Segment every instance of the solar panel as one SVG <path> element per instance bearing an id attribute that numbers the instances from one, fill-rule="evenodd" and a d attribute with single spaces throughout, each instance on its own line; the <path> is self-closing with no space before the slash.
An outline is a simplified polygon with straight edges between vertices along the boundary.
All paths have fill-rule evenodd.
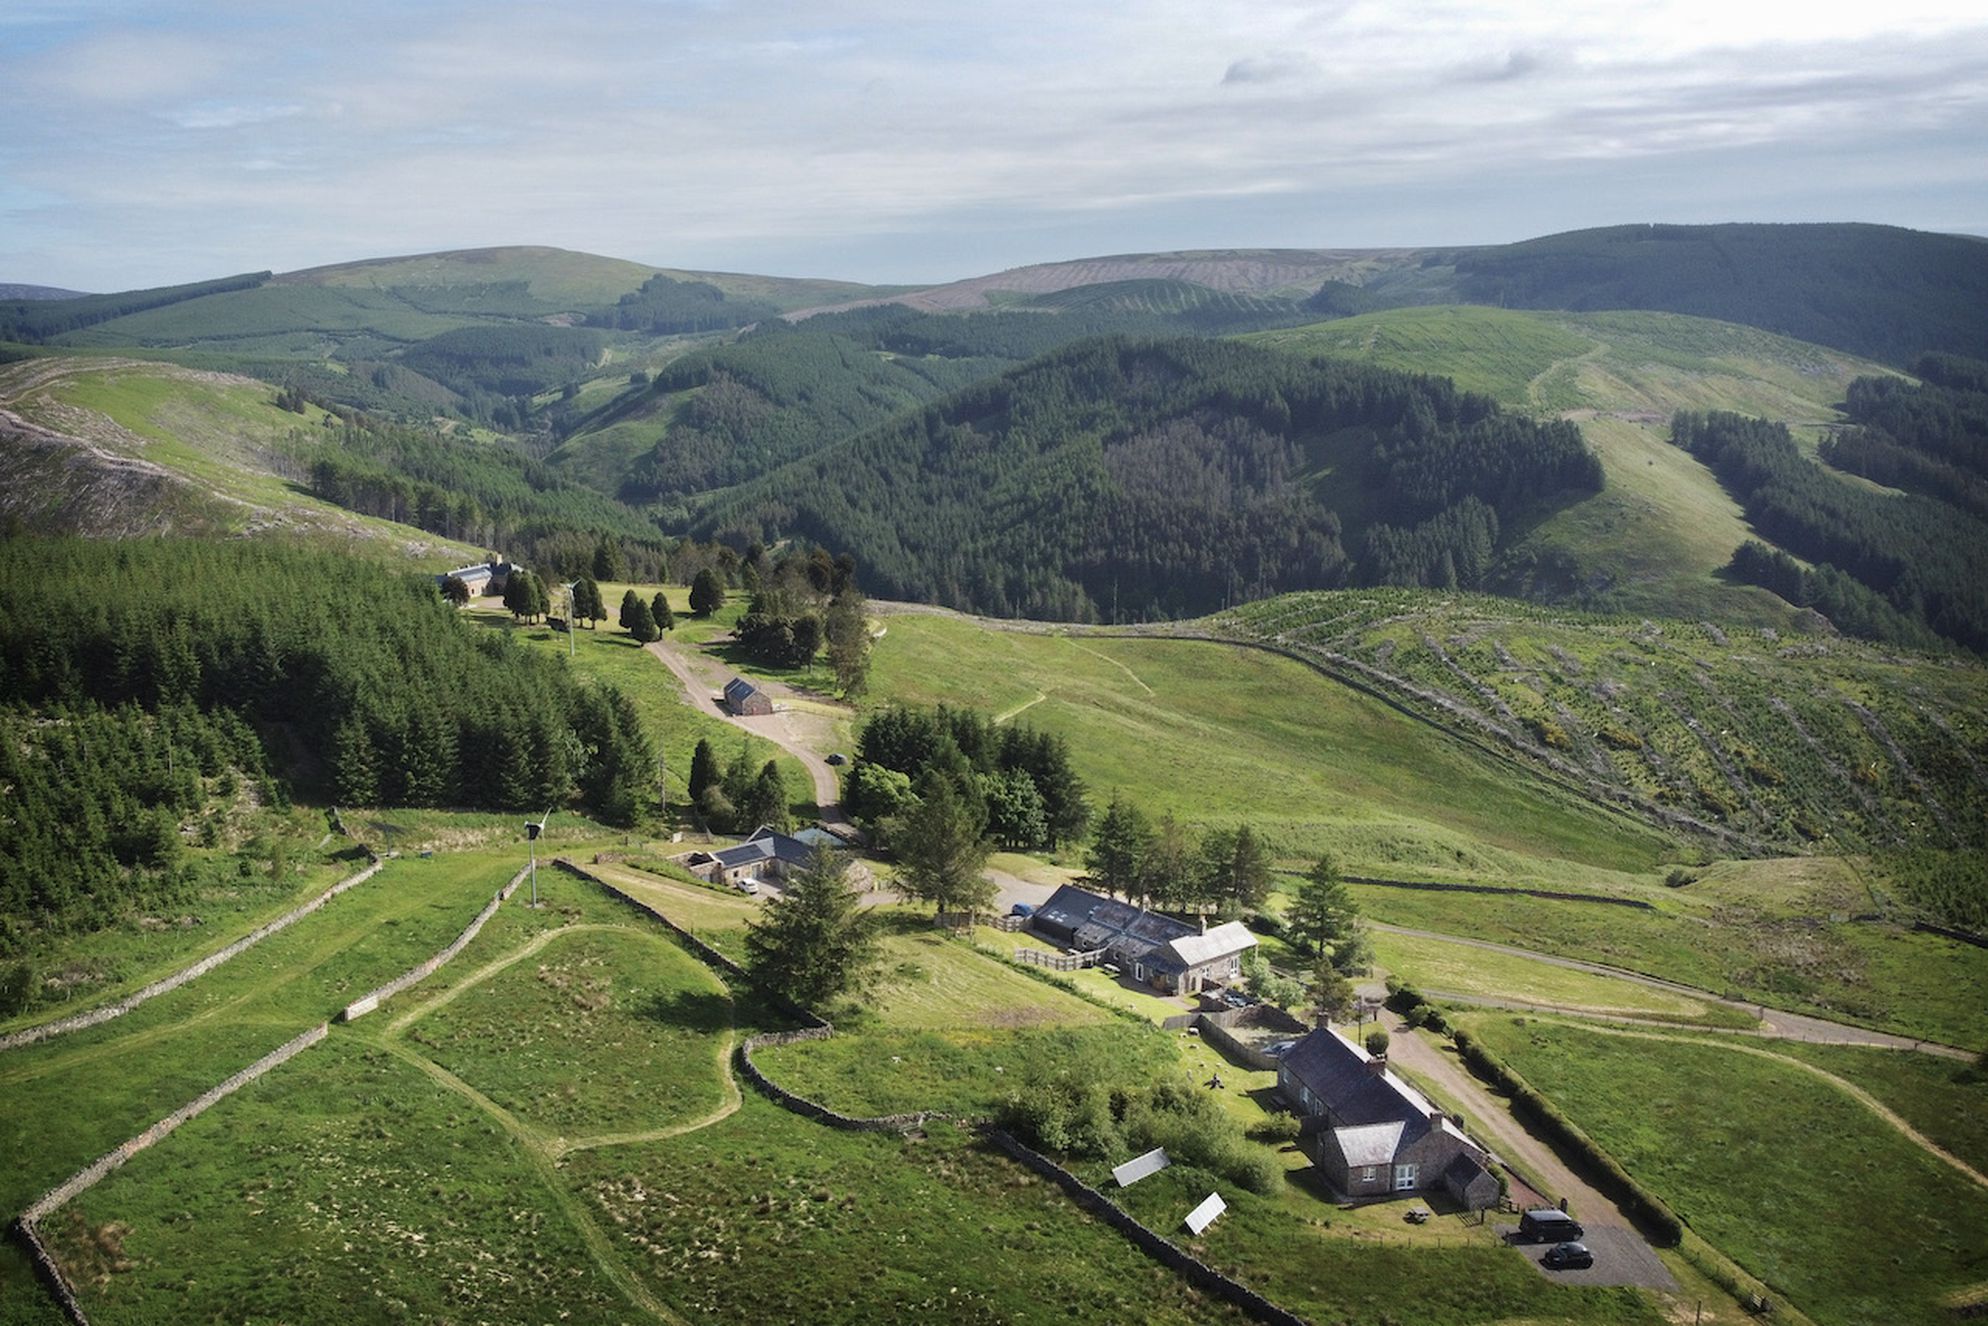
<path id="1" fill-rule="evenodd" d="M 1218 1193 L 1211 1193 L 1185 1217 L 1184 1223 L 1191 1233 L 1198 1235 L 1220 1215 L 1226 1210 L 1226 1204 Z"/>
<path id="2" fill-rule="evenodd" d="M 1112 1172 L 1114 1180 L 1121 1188 L 1127 1187 L 1168 1167 L 1171 1161 L 1163 1148 L 1156 1148 L 1114 1168 Z"/>

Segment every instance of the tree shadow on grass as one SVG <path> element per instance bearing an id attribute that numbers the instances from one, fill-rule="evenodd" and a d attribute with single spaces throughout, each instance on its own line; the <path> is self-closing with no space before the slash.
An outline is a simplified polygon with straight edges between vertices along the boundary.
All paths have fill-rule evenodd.
<path id="1" fill-rule="evenodd" d="M 729 998 L 719 993 L 697 991 L 676 991 L 653 996 L 641 1010 L 641 1017 L 683 1030 L 703 1034 L 714 1034 L 726 1030 L 732 1025 L 733 1005 Z"/>

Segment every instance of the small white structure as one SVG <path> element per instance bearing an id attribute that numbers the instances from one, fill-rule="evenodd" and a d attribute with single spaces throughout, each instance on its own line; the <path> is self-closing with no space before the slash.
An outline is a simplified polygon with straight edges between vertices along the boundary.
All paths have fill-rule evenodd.
<path id="1" fill-rule="evenodd" d="M 1114 1168 L 1112 1174 L 1115 1182 L 1122 1188 L 1127 1187 L 1168 1167 L 1171 1161 L 1163 1148 L 1156 1148 Z"/>
<path id="2" fill-rule="evenodd" d="M 1226 1204 L 1218 1193 L 1211 1193 L 1185 1217 L 1184 1223 L 1191 1233 L 1198 1236 L 1221 1214 L 1226 1210 Z"/>

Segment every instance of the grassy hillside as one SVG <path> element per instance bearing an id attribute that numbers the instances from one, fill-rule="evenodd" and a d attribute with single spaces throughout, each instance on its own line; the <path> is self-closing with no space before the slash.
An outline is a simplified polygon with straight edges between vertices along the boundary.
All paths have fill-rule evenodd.
<path id="1" fill-rule="evenodd" d="M 1287 859 L 1301 859 L 1332 849 L 1354 873 L 1431 878 L 1557 879 L 1567 883 L 1656 871 L 1672 845 L 1664 834 L 1606 811 L 1294 662 L 1262 651 L 1188 641 L 998 630 L 947 614 L 893 614 L 875 651 L 872 693 L 878 700 L 969 705 L 1013 716 L 1068 738 L 1076 769 L 1099 801 L 1120 790 L 1154 815 L 1171 812 L 1193 827 L 1231 826 L 1247 819 Z"/>
<path id="2" fill-rule="evenodd" d="M 281 453 L 285 439 L 320 426 L 325 416 L 311 406 L 303 416 L 276 408 L 270 386 L 248 379 L 134 360 L 53 356 L 0 368 L 0 408 L 14 412 L 30 427 L 0 433 L 0 510 L 38 532 L 124 535 L 140 533 L 287 534 L 402 553 L 438 566 L 474 560 L 482 550 L 390 522 L 357 515 L 306 494 L 288 474 Z"/>
<path id="3" fill-rule="evenodd" d="M 1581 314 L 1444 306 L 1390 310 L 1319 324 L 1252 334 L 1241 338 L 1287 351 L 1356 359 L 1390 368 L 1448 376 L 1510 408 L 1576 420 L 1605 467 L 1606 488 L 1558 510 L 1518 539 L 1499 586 L 1538 597 L 1570 597 L 1597 607 L 1775 624 L 1786 612 L 1770 595 L 1716 578 L 1740 542 L 1756 536 L 1710 470 L 1668 443 L 1669 419 L 1677 410 L 1730 410 L 1785 422 L 1811 447 L 1840 416 L 1836 410 L 1851 379 L 1888 370 L 1865 360 L 1749 327 L 1664 313 L 1621 312 Z"/>
<path id="4" fill-rule="evenodd" d="M 1956 660 L 1898 655 L 1849 640 L 1667 621 L 1578 616 L 1491 598 L 1358 591 L 1293 596 L 1252 604 L 1206 623 L 1219 636 L 1258 641 L 1320 666 L 1603 797 L 1699 827 L 1732 846 L 1804 847 L 1835 842 L 1874 846 L 1980 843 L 1988 815 L 1988 670 Z"/>
<path id="5" fill-rule="evenodd" d="M 1573 309 L 1657 309 L 1742 323 L 1897 364 L 1930 350 L 1973 354 L 1988 338 L 1988 247 L 1976 238 L 1859 224 L 1769 225 L 1731 224 L 1702 226 L 1622 226 L 1579 231 L 1458 253 L 1454 260 L 1458 301 L 1512 307 Z"/>

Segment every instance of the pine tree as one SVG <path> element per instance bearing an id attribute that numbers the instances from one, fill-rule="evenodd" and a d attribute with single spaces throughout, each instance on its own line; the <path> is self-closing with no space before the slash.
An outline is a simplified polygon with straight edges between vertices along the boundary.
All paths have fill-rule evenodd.
<path id="1" fill-rule="evenodd" d="M 1365 966 L 1371 954 L 1356 905 L 1332 855 L 1322 855 L 1302 884 L 1287 913 L 1287 932 L 1312 957 L 1327 957 L 1337 969 L 1348 974 Z"/>
<path id="2" fill-rule="evenodd" d="M 1142 861 L 1151 841 L 1151 829 L 1142 813 L 1115 792 L 1112 800 L 1094 832 L 1092 846 L 1086 857 L 1085 884 L 1113 896 L 1132 898 L 1139 894 Z"/>
<path id="3" fill-rule="evenodd" d="M 591 630 L 605 614 L 605 608 L 598 584 L 592 577 L 581 577 L 575 584 L 573 591 L 573 614 L 576 619 L 586 619 Z"/>
<path id="4" fill-rule="evenodd" d="M 831 604 L 824 624 L 830 663 L 843 698 L 853 700 L 860 697 L 867 688 L 871 642 L 863 597 L 852 586 L 839 594 Z"/>
<path id="5" fill-rule="evenodd" d="M 715 572 L 708 567 L 699 571 L 693 581 L 690 596 L 690 608 L 694 615 L 708 616 L 724 606 L 726 599 L 725 589 Z"/>
<path id="6" fill-rule="evenodd" d="M 654 623 L 660 632 L 666 632 L 674 628 L 676 623 L 673 611 L 664 592 L 659 589 L 654 595 L 650 606 Z"/>
<path id="7" fill-rule="evenodd" d="M 746 800 L 740 804 L 741 819 L 748 821 L 755 827 L 763 825 L 781 831 L 788 829 L 792 823 L 785 785 L 775 761 L 768 760 L 751 786 Z"/>
<path id="8" fill-rule="evenodd" d="M 983 823 L 949 776 L 929 771 L 920 783 L 918 803 L 899 817 L 891 837 L 903 868 L 897 877 L 900 890 L 908 897 L 934 904 L 937 913 L 977 913 L 991 907 L 996 889 L 982 872 L 992 844 L 983 837 Z"/>
<path id="9" fill-rule="evenodd" d="M 593 578 L 597 581 L 614 581 L 620 579 L 623 573 L 623 559 L 619 543 L 611 536 L 600 537 L 593 554 L 592 563 Z"/>
<path id="10" fill-rule="evenodd" d="M 786 879 L 781 894 L 767 904 L 760 918 L 749 924 L 745 940 L 747 963 L 757 982 L 808 1008 L 820 1007 L 856 986 L 880 954 L 876 915 L 862 907 L 859 894 L 848 884 L 846 858 L 826 846 L 816 846 L 806 866 Z"/>
<path id="11" fill-rule="evenodd" d="M 699 739 L 693 753 L 688 780 L 688 796 L 693 804 L 699 803 L 706 789 L 719 784 L 721 780 L 721 772 L 713 749 L 708 739 Z"/>
<path id="12" fill-rule="evenodd" d="M 661 633 L 652 615 L 649 604 L 637 598 L 631 610 L 630 634 L 638 643 L 647 644 L 660 638 Z"/>
<path id="13" fill-rule="evenodd" d="M 619 610 L 618 623 L 623 630 L 633 633 L 636 609 L 640 604 L 639 597 L 631 587 L 624 591 Z"/>
<path id="14" fill-rule="evenodd" d="M 374 749 L 365 723 L 355 714 L 339 725 L 334 736 L 332 748 L 332 768 L 335 791 L 339 804 L 349 806 L 372 806 L 378 803 L 378 773 Z"/>

